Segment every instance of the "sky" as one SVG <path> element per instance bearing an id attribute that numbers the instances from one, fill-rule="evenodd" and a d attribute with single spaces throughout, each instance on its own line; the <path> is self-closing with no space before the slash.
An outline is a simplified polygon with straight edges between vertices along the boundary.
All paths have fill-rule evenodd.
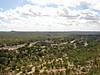
<path id="1" fill-rule="evenodd" d="M 100 31 L 100 0 L 0 0 L 0 31 Z"/>

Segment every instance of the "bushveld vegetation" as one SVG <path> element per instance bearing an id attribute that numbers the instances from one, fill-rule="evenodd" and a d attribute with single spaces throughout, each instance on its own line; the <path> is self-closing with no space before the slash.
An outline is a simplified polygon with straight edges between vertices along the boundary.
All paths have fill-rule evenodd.
<path id="1" fill-rule="evenodd" d="M 39 33 L 22 34 L 16 33 L 16 36 L 15 33 L 6 33 L 6 35 L 2 33 L 0 37 L 0 75 L 100 75 L 100 35 L 82 35 L 84 34 L 78 35 L 80 34 L 72 35 L 69 36 L 65 33 L 41 33 L 43 34 Z"/>

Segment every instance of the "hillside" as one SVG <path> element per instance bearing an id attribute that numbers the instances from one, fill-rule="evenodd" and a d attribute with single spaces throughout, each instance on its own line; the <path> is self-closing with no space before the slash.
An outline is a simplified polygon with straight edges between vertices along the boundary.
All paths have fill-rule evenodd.
<path id="1" fill-rule="evenodd" d="M 22 33 L 24 32 L 10 32 L 12 33 L 4 32 L 6 33 L 2 32 L 4 33 L 0 33 L 0 75 L 100 75 L 100 33 L 98 32 L 90 33 L 78 32 L 80 33 L 74 32 L 57 32 L 59 33 L 53 32 L 44 32 L 46 33 L 40 32 L 36 33 L 30 32 Z"/>

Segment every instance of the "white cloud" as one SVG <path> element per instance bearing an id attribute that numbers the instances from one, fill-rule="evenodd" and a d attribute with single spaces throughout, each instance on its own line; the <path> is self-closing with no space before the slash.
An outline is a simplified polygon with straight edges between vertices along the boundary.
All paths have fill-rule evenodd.
<path id="1" fill-rule="evenodd" d="M 100 27 L 99 23 L 100 25 L 99 19 L 100 21 L 100 16 L 97 16 L 97 12 L 96 12 L 90 9 L 94 9 L 99 10 L 98 7 L 99 9 L 99 2 L 100 4 L 99 0 L 92 0 L 94 1 L 88 0 L 26 0 L 30 2 L 30 4 L 26 4 L 22 6 L 16 7 L 16 9 L 12 9 L 4 11 L 1 11 L 0 14 L 0 30 L 12 30 L 27 31 L 25 30 L 30 31 L 68 31 L 75 30 L 73 31 L 77 30 L 75 31 L 81 30 L 79 31 L 84 30 L 91 30 L 89 31 L 93 30 L 98 31 L 96 30 L 100 31 Z M 84 1 L 90 4 L 89 8 L 84 10 L 75 10 L 75 9 L 73 10 L 68 7 L 71 7 L 69 6 L 74 7 L 80 4 L 80 2 L 81 2 Z M 54 3 L 59 6 L 56 8 L 47 7 L 46 4 L 48 4 L 49 3 Z M 41 5 L 46 5 L 44 6 L 46 7 L 41 7 Z M 34 5 L 35 4 L 37 5 Z"/>

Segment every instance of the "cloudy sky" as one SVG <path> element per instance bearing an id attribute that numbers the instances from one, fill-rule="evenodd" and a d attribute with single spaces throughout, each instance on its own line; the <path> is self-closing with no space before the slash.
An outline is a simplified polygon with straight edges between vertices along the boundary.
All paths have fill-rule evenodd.
<path id="1" fill-rule="evenodd" d="M 13 31 L 11 30 L 18 31 L 100 31 L 100 0 L 0 0 L 0 31 Z"/>

